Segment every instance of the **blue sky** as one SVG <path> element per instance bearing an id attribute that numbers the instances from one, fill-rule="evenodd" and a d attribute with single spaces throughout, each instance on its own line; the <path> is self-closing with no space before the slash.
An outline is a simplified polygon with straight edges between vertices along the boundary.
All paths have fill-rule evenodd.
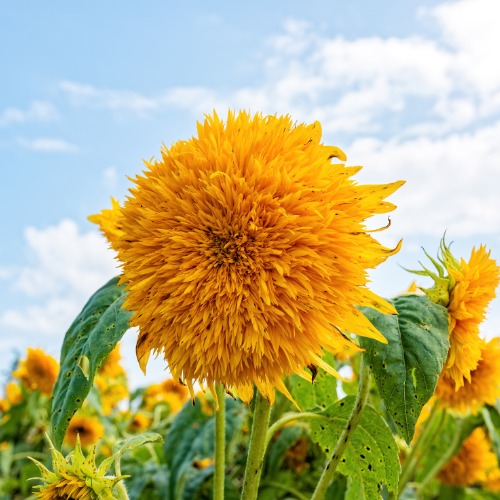
<path id="1" fill-rule="evenodd" d="M 5 3 L 0 9 L 0 65 L 0 165 L 4 187 L 0 201 L 3 216 L 0 246 L 0 349 L 12 359 L 28 345 L 42 346 L 57 357 L 65 330 L 91 293 L 114 274 L 113 255 L 86 216 L 110 206 L 109 196 L 122 199 L 131 183 L 126 179 L 142 170 L 142 159 L 158 156 L 162 145 L 192 136 L 197 121 L 215 108 L 222 115 L 230 108 L 290 114 L 299 121 L 321 121 L 326 142 L 343 148 L 350 164 L 364 164 L 359 181 L 381 183 L 406 178 L 407 184 L 392 199 L 399 207 L 392 217 L 393 226 L 379 237 L 387 246 L 404 237 L 403 251 L 372 273 L 373 290 L 386 296 L 402 291 L 412 280 L 397 264 L 414 267 L 423 256 L 420 244 L 433 254 L 446 228 L 459 256 L 469 257 L 471 247 L 483 243 L 492 249 L 493 256 L 500 260 L 500 72 L 496 52 L 500 42 L 496 21 L 500 15 L 500 5 L 496 0 L 424 1 L 343 1 L 277 2 L 88 2 L 79 5 L 53 1 L 49 5 L 23 1 Z M 129 333 L 124 343 L 124 357 L 135 385 L 144 383 L 134 359 L 134 333 Z M 500 305 L 496 300 L 482 331 L 489 337 L 500 334 Z M 162 363 L 155 363 L 147 380 L 161 377 Z"/>

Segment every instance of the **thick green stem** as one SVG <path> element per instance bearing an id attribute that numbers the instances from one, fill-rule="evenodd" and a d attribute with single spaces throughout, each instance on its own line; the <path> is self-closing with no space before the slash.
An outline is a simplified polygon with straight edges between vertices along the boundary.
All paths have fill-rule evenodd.
<path id="1" fill-rule="evenodd" d="M 420 484 L 419 488 L 421 492 L 425 487 L 438 473 L 448 462 L 456 453 L 461 438 L 464 419 L 459 419 L 457 422 L 455 432 L 452 438 L 450 445 L 446 451 L 438 461 L 432 468 L 424 478 Z"/>
<path id="2" fill-rule="evenodd" d="M 124 483 L 122 479 L 119 482 L 115 484 L 114 488 L 119 500 L 129 500 L 129 497 Z M 120 477 L 121 475 L 121 466 L 120 462 L 121 456 L 120 454 L 116 459 L 115 462 L 115 471 L 116 477 Z"/>
<path id="3" fill-rule="evenodd" d="M 221 384 L 216 385 L 216 392 L 219 406 L 219 410 L 215 412 L 215 459 L 214 482 L 214 500 L 224 500 L 225 464 L 225 393 L 223 385 Z"/>
<path id="4" fill-rule="evenodd" d="M 254 417 L 246 467 L 242 495 L 240 500 L 256 500 L 257 498 L 265 451 L 266 449 L 266 439 L 269 422 L 271 408 L 269 402 L 257 390 Z"/>
<path id="5" fill-rule="evenodd" d="M 418 436 L 407 457 L 401 473 L 398 488 L 399 493 L 397 499 L 401 495 L 406 485 L 411 478 L 420 459 L 423 455 L 421 449 L 426 440 L 427 437 L 432 428 L 435 419 L 439 411 L 439 401 L 437 400 L 434 404 L 427 420 L 423 423 Z M 445 415 L 444 410 L 442 415 Z"/>
<path id="6" fill-rule="evenodd" d="M 327 462 L 324 470 L 311 500 L 322 500 L 338 466 L 346 447 L 358 424 L 368 396 L 370 379 L 370 372 L 368 367 L 366 367 L 363 360 L 361 360 L 360 375 L 360 379 L 358 391 L 355 403 L 351 414 L 333 452 L 332 456 Z"/>

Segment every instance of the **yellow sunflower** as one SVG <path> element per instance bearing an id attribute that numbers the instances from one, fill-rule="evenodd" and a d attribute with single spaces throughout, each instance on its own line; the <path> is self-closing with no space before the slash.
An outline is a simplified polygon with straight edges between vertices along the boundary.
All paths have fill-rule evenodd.
<path id="1" fill-rule="evenodd" d="M 102 413 L 105 415 L 109 415 L 117 405 L 121 401 L 127 398 L 129 394 L 127 387 L 123 381 L 119 379 L 112 380 L 99 376 L 95 378 L 95 383 L 99 391 L 101 398 Z"/>
<path id="2" fill-rule="evenodd" d="M 17 378 L 30 390 L 38 390 L 43 394 L 50 397 L 59 371 L 59 365 L 54 358 L 44 353 L 42 349 L 36 349 L 28 348 L 27 356 L 26 360 L 21 361 L 17 369 L 12 375 Z"/>
<path id="3" fill-rule="evenodd" d="M 481 353 L 477 368 L 470 373 L 470 381 L 465 380 L 463 385 L 457 389 L 455 382 L 448 374 L 446 370 L 441 374 L 436 388 L 435 395 L 440 401 L 442 405 L 465 414 L 469 408 L 476 415 L 478 408 L 486 404 L 494 405 L 500 394 L 500 339 L 496 338 L 487 343 L 482 342 Z"/>
<path id="4" fill-rule="evenodd" d="M 444 270 L 438 263 L 431 259 L 438 271 L 439 276 L 424 268 L 425 271 L 411 271 L 418 274 L 427 275 L 433 278 L 435 285 L 430 289 L 421 288 L 433 301 L 447 307 L 450 319 L 449 332 L 450 347 L 444 373 L 455 383 L 456 389 L 464 385 L 465 380 L 471 381 L 471 372 L 475 370 L 481 357 L 481 351 L 482 341 L 479 336 L 479 326 L 485 318 L 486 310 L 490 302 L 496 295 L 495 291 L 500 281 L 500 269 L 482 244 L 477 252 L 474 247 L 468 263 L 463 259 L 459 262 L 451 253 L 443 238 L 441 246 L 440 260 L 448 272 L 448 276 L 444 276 Z"/>
<path id="5" fill-rule="evenodd" d="M 458 454 L 452 458 L 438 474 L 438 480 L 447 485 L 460 486 L 469 486 L 487 479 L 487 473 L 498 465 L 496 456 L 491 450 L 491 445 L 483 428 L 477 427 L 472 433 L 463 443 L 461 448 Z"/>
<path id="6" fill-rule="evenodd" d="M 104 435 L 104 427 L 99 421 L 99 419 L 95 417 L 83 415 L 75 415 L 71 420 L 65 436 L 64 442 L 73 448 L 80 438 L 82 447 L 86 448 L 94 443 Z"/>
<path id="7" fill-rule="evenodd" d="M 101 366 L 98 371 L 99 375 L 113 379 L 117 378 L 125 374 L 123 367 L 120 365 L 120 361 L 122 358 L 120 352 L 120 345 L 118 344 L 108 356 L 105 361 Z"/>
<path id="8" fill-rule="evenodd" d="M 17 383 L 13 382 L 9 382 L 6 387 L 5 394 L 6 397 L 0 400 L 0 411 L 4 413 L 8 411 L 11 407 L 16 405 L 20 403 L 23 398 L 21 388 Z"/>
<path id="9" fill-rule="evenodd" d="M 113 489 L 117 482 L 128 476 L 114 477 L 105 475 L 113 462 L 113 458 L 103 461 L 98 469 L 95 463 L 96 445 L 94 444 L 85 459 L 78 438 L 74 449 L 66 459 L 55 449 L 50 441 L 54 473 L 48 470 L 44 465 L 33 459 L 40 471 L 41 477 L 36 479 L 43 481 L 44 485 L 34 487 L 40 490 L 34 494 L 41 500 L 89 500 L 93 499 L 104 500 L 118 500 L 114 494 Z"/>
<path id="10" fill-rule="evenodd" d="M 168 403 L 171 413 L 175 413 L 181 409 L 184 404 L 189 398 L 189 392 L 187 388 L 171 379 L 168 379 L 160 384 L 154 384 L 148 387 L 145 391 L 143 398 L 146 409 L 151 410 L 159 403 Z"/>
<path id="11" fill-rule="evenodd" d="M 489 472 L 488 471 L 486 479 L 483 483 L 484 488 L 493 492 L 496 493 L 500 492 L 500 469 L 498 466 Z"/>
<path id="12" fill-rule="evenodd" d="M 354 305 L 368 306 L 388 314 L 397 314 L 393 307 L 367 289 L 367 269 L 373 268 L 400 250 L 401 241 L 394 250 L 385 248 L 369 235 L 364 222 L 374 214 L 388 213 L 396 207 L 384 200 L 405 182 L 380 185 L 358 185 L 352 178 L 362 167 L 349 167 L 331 160 L 347 160 L 341 149 L 321 144 L 321 124 L 296 125 L 289 116 L 269 116 L 229 113 L 225 124 L 215 113 L 198 126 L 198 136 L 163 149 L 161 161 L 147 162 L 145 174 L 137 177 L 124 206 L 115 208 L 112 216 L 122 236 L 108 236 L 124 268 L 121 282 L 127 284 L 126 308 L 134 312 L 130 325 L 140 327 L 136 354 L 144 371 L 151 353 L 162 353 L 175 380 L 185 381 L 194 400 L 193 382 L 206 383 L 213 393 L 215 382 L 234 388 L 247 403 L 253 396 L 253 381 L 272 405 L 276 387 L 290 397 L 282 379 L 293 372 L 311 380 L 304 367 L 318 365 L 337 377 L 338 373 L 322 360 L 323 349 L 334 353 L 352 344 L 337 328 L 385 342 L 384 338 Z M 106 233 L 104 213 L 91 219 Z"/>
<path id="13" fill-rule="evenodd" d="M 151 423 L 151 419 L 147 417 L 144 414 L 140 413 L 136 413 L 128 426 L 128 429 L 133 432 L 141 432 L 145 430 L 149 427 Z"/>

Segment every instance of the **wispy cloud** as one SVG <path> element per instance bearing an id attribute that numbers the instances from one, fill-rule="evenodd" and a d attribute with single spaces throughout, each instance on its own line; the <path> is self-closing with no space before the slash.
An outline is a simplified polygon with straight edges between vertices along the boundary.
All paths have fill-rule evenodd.
<path id="1" fill-rule="evenodd" d="M 55 107 L 50 102 L 34 101 L 28 109 L 24 110 L 12 107 L 7 108 L 2 112 L 0 114 L 0 126 L 3 127 L 16 123 L 23 123 L 33 121 L 53 121 L 58 119 L 59 115 Z"/>
<path id="2" fill-rule="evenodd" d="M 47 138 L 40 138 L 29 140 L 23 138 L 19 138 L 18 142 L 22 147 L 33 150 L 37 151 L 50 152 L 76 152 L 80 149 L 76 146 L 66 141 L 61 139 Z"/>

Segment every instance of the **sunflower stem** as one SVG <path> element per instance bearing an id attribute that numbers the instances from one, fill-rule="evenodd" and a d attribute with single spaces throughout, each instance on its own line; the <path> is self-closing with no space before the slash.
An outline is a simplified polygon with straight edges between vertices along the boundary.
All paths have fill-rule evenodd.
<path id="1" fill-rule="evenodd" d="M 215 459 L 214 482 L 214 500 L 224 500 L 225 464 L 225 395 L 224 386 L 221 384 L 216 384 L 216 393 L 218 401 L 219 409 L 215 411 Z"/>
<path id="2" fill-rule="evenodd" d="M 115 484 L 114 488 L 119 500 L 129 500 L 129 497 L 123 479 Z M 121 459 L 121 455 L 117 455 L 115 462 L 115 473 L 116 477 L 121 477 L 121 465 L 120 461 Z"/>
<path id="3" fill-rule="evenodd" d="M 242 493 L 241 500 L 256 500 L 257 498 L 264 457 L 266 448 L 266 439 L 269 423 L 271 406 L 258 390 L 256 393 L 256 401 L 251 435 Z"/>
<path id="4" fill-rule="evenodd" d="M 362 359 L 360 365 L 360 379 L 358 391 L 352 412 L 330 458 L 327 462 L 321 477 L 317 485 L 311 500 L 322 500 L 331 481 L 347 445 L 357 426 L 361 417 L 362 412 L 367 400 L 370 382 L 370 372 L 368 367 L 366 367 Z"/>

